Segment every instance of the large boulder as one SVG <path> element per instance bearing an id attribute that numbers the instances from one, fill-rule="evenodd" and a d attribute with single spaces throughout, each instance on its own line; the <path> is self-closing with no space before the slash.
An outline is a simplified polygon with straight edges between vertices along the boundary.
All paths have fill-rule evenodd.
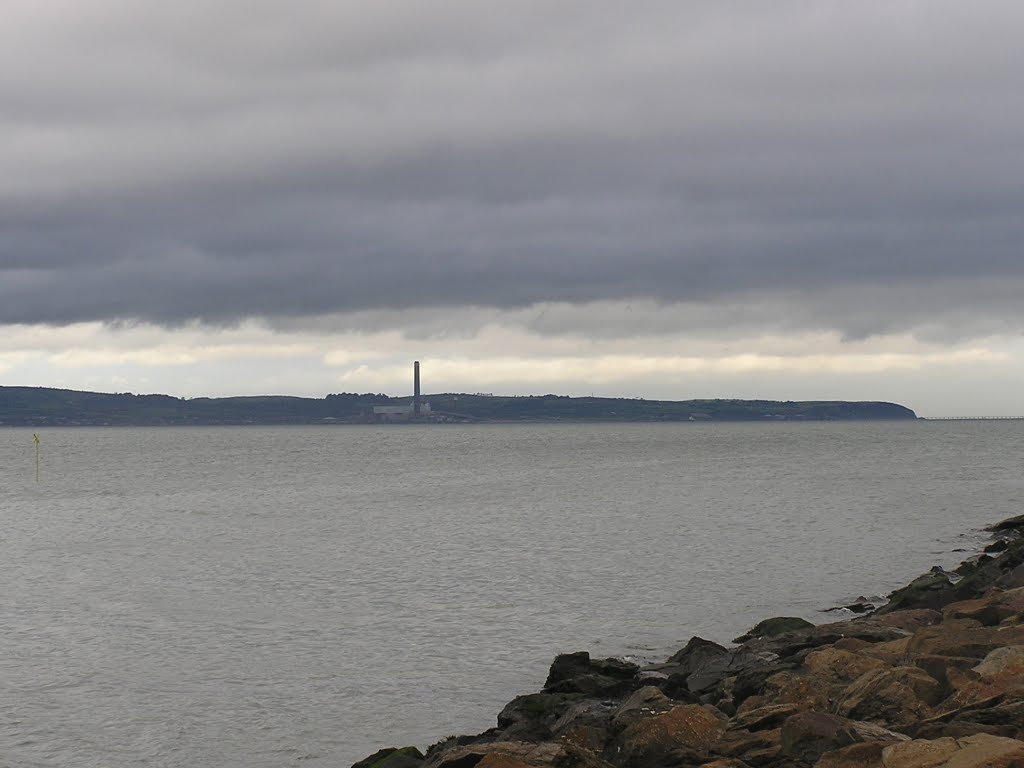
<path id="1" fill-rule="evenodd" d="M 954 690 L 954 682 L 957 678 L 957 673 L 970 669 L 977 664 L 977 658 L 930 654 L 926 654 L 913 657 L 913 664 L 927 673 L 941 685 L 943 699 Z"/>
<path id="2" fill-rule="evenodd" d="M 883 765 L 887 768 L 936 768 L 943 765 L 959 751 L 960 747 L 954 738 L 942 738 L 933 740 L 925 740 L 917 739 L 887 746 L 883 751 Z"/>
<path id="3" fill-rule="evenodd" d="M 730 719 L 729 726 L 730 730 L 737 729 L 742 729 L 750 731 L 757 731 L 780 726 L 787 717 L 801 710 L 800 705 L 790 703 L 788 704 L 780 704 L 768 705 L 738 713 Z"/>
<path id="4" fill-rule="evenodd" d="M 898 639 L 874 644 L 859 651 L 863 655 L 880 660 L 891 666 L 898 666 L 904 663 L 909 656 L 907 647 L 912 636 L 908 635 Z"/>
<path id="5" fill-rule="evenodd" d="M 502 739 L 514 741 L 542 741 L 550 738 L 552 728 L 570 707 L 586 697 L 578 693 L 559 693 L 542 692 L 518 696 L 506 705 L 497 716 L 497 724 L 502 733 Z"/>
<path id="6" fill-rule="evenodd" d="M 734 639 L 733 643 L 742 643 L 752 639 L 773 637 L 794 631 L 815 627 L 813 623 L 798 617 L 775 617 L 763 620 L 744 634 Z"/>
<path id="7" fill-rule="evenodd" d="M 1003 572 L 995 582 L 995 586 L 1005 589 L 1015 589 L 1024 587 L 1024 564 L 1020 564 Z"/>
<path id="8" fill-rule="evenodd" d="M 776 662 L 766 661 L 746 668 L 737 673 L 732 682 L 731 687 L 732 701 L 737 710 L 744 708 L 748 710 L 760 707 L 767 703 L 764 696 L 767 680 L 780 672 L 792 672 L 800 668 L 801 662 L 793 660 L 785 662 Z"/>
<path id="9" fill-rule="evenodd" d="M 714 747 L 714 751 L 718 754 L 729 759 L 740 760 L 753 766 L 776 764 L 781 757 L 781 727 L 754 731 L 731 729 L 725 732 Z"/>
<path id="10" fill-rule="evenodd" d="M 708 659 L 726 654 L 727 650 L 724 646 L 694 635 L 684 647 L 669 657 L 664 666 L 672 666 L 675 672 L 689 673 L 697 665 Z"/>
<path id="11" fill-rule="evenodd" d="M 696 701 L 698 696 L 703 696 L 702 700 L 717 703 L 727 692 L 714 693 L 727 679 L 756 668 L 769 668 L 778 657 L 770 651 L 745 647 L 730 649 L 695 636 L 685 647 L 671 656 L 666 663 L 647 667 L 646 671 L 656 671 L 668 675 L 667 680 L 660 685 L 666 693 L 676 699 Z"/>
<path id="12" fill-rule="evenodd" d="M 883 752 L 883 768 L 1019 768 L 1024 765 L 1024 741 L 982 734 L 959 739 L 947 738 L 924 742 L 916 740 L 887 746 Z"/>
<path id="13" fill-rule="evenodd" d="M 550 729 L 553 740 L 559 740 L 576 746 L 594 753 L 601 753 L 610 737 L 612 722 L 612 716 L 616 708 L 614 702 L 592 699 L 587 699 L 572 704 L 565 713 Z"/>
<path id="14" fill-rule="evenodd" d="M 1005 589 L 1011 589 L 1024 586 L 1016 577 L 1021 571 L 1024 564 L 1024 539 L 1018 538 L 1008 539 L 1006 549 L 995 557 L 983 555 L 971 561 L 966 562 L 955 570 L 963 576 L 955 588 L 956 600 L 962 600 L 981 597 L 993 586 Z"/>
<path id="15" fill-rule="evenodd" d="M 594 697 L 615 697 L 625 695 L 637 686 L 634 681 L 640 666 L 615 658 L 593 660 L 586 651 L 573 653 L 561 654 L 556 657 L 551 666 L 543 690 L 552 693 L 578 693 Z"/>
<path id="16" fill-rule="evenodd" d="M 947 718 L 945 722 L 930 724 L 921 729 L 918 735 L 922 737 L 933 737 L 933 735 L 950 735 L 963 736 L 981 733 L 1024 739 L 1024 700 L 1014 701 L 1006 701 L 1001 697 L 993 701 L 987 702 L 985 706 L 974 708 L 967 707 L 956 712 L 952 718 Z"/>
<path id="17" fill-rule="evenodd" d="M 831 711 L 834 703 L 851 683 L 868 673 L 890 669 L 888 664 L 860 653 L 838 649 L 833 646 L 825 646 L 807 653 L 801 667 L 794 669 L 787 669 L 765 678 L 758 696 L 747 697 L 737 709 L 737 715 L 747 717 L 752 712 L 767 706 L 788 706 L 806 710 Z"/>
<path id="18" fill-rule="evenodd" d="M 841 650 L 832 646 L 813 651 L 806 656 L 803 664 L 809 673 L 831 683 L 850 683 L 870 672 L 874 672 L 889 668 L 885 662 L 860 653 Z"/>
<path id="19" fill-rule="evenodd" d="M 782 754 L 794 760 L 812 764 L 826 753 L 857 743 L 866 742 L 880 742 L 885 743 L 905 740 L 909 737 L 870 723 L 858 722 L 842 717 L 814 711 L 806 711 L 789 716 L 782 727 Z"/>
<path id="20" fill-rule="evenodd" d="M 1014 645 L 997 648 L 987 654 L 980 664 L 974 667 L 972 671 L 987 682 L 999 688 L 1008 693 L 1024 697 L 1024 645 Z"/>
<path id="21" fill-rule="evenodd" d="M 946 677 L 953 691 L 943 704 L 943 710 L 954 710 L 1007 696 L 1015 698 L 1024 698 L 1024 646 L 1015 645 L 996 648 L 986 655 L 982 662 L 970 668 L 959 666 L 947 668 Z"/>
<path id="22" fill-rule="evenodd" d="M 952 603 L 943 608 L 943 620 L 958 619 L 970 619 L 978 621 L 982 626 L 994 626 L 1011 619 L 1018 618 L 1024 614 L 1024 587 L 1005 591 L 994 591 L 980 598 Z"/>
<path id="23" fill-rule="evenodd" d="M 907 645 L 907 652 L 912 656 L 927 654 L 967 657 L 982 659 L 994 649 L 1003 646 L 1024 644 L 1024 626 L 1006 627 L 986 627 L 971 619 L 951 619 L 940 624 L 919 629 L 914 633 Z"/>
<path id="24" fill-rule="evenodd" d="M 609 751 L 619 761 L 628 766 L 662 766 L 685 761 L 700 762 L 709 757 L 711 748 L 723 734 L 727 725 L 727 720 L 706 707 L 692 704 L 677 705 L 667 712 L 660 712 L 638 719 L 625 728 Z"/>
<path id="25" fill-rule="evenodd" d="M 929 573 L 919 577 L 906 586 L 891 593 L 887 603 L 875 612 L 881 614 L 908 609 L 940 609 L 945 605 L 957 599 L 954 587 L 948 576 L 943 573 Z"/>
<path id="26" fill-rule="evenodd" d="M 785 633 L 775 637 L 747 641 L 743 647 L 762 653 L 770 653 L 785 661 L 793 659 L 800 660 L 800 654 L 820 647 L 833 645 L 840 641 L 853 639 L 863 641 L 870 644 L 882 643 L 903 638 L 911 634 L 906 630 L 897 626 L 887 626 L 884 618 L 872 615 L 851 620 L 818 625 Z"/>
<path id="27" fill-rule="evenodd" d="M 905 724 L 930 716 L 933 708 L 941 701 L 942 687 L 939 682 L 922 670 L 915 667 L 896 667 L 866 673 L 847 688 L 837 703 L 837 711 L 844 716 L 859 720 L 879 721 L 894 724 Z"/>
<path id="28" fill-rule="evenodd" d="M 831 708 L 830 687 L 820 679 L 804 670 L 786 670 L 768 677 L 765 681 L 761 695 L 748 697 L 737 709 L 737 715 L 745 715 L 754 710 L 770 705 L 794 705 L 803 710 L 815 709 L 825 711 Z"/>
<path id="29" fill-rule="evenodd" d="M 611 723 L 616 731 L 621 731 L 644 718 L 665 713 L 678 706 L 679 702 L 672 700 L 656 687 L 648 686 L 635 691 L 614 710 L 612 714 Z"/>

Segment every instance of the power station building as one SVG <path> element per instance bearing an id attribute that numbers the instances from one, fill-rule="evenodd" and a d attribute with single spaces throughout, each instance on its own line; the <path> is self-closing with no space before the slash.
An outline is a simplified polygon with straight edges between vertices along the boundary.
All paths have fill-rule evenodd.
<path id="1" fill-rule="evenodd" d="M 407 421 L 430 415 L 431 411 L 430 403 L 422 401 L 420 386 L 420 380 L 419 361 L 414 361 L 414 394 L 412 403 L 401 405 L 378 405 L 373 407 L 373 416 L 379 421 Z"/>

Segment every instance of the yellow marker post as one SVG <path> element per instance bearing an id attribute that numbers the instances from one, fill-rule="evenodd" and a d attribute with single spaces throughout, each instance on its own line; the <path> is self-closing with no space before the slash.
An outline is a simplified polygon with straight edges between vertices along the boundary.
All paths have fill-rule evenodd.
<path id="1" fill-rule="evenodd" d="M 40 439 L 38 434 L 34 432 L 34 439 L 36 451 L 36 480 L 38 484 L 40 477 Z"/>

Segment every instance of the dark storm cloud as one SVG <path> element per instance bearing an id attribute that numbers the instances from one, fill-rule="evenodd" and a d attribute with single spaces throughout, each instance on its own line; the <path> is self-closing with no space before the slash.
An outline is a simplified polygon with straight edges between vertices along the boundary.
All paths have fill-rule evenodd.
<path id="1" fill-rule="evenodd" d="M 0 323 L 100 320 L 229 323 L 250 315 L 283 319 L 341 312 L 465 306 L 512 308 L 542 303 L 634 299 L 759 307 L 758 322 L 775 327 L 828 327 L 854 337 L 913 328 L 937 337 L 1021 328 L 1024 165 L 1019 43 L 1024 13 L 1016 3 L 895 2 L 865 6 L 836 2 L 467 3 L 463 2 L 185 2 L 165 9 L 109 0 L 88 3 L 15 1 L 0 37 Z"/>

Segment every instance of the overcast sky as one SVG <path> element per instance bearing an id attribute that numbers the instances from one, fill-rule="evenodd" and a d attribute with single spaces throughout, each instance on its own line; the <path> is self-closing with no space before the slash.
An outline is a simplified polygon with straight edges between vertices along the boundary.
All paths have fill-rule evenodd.
<path id="1" fill-rule="evenodd" d="M 1024 4 L 1013 0 L 758 1 L 448 0 L 188 0 L 161 4 L 122 0 L 5 0 L 0 23 L 0 383 L 182 395 L 409 392 L 411 360 L 421 359 L 425 390 L 619 395 L 658 398 L 725 397 L 882 399 L 900 401 L 924 415 L 1024 415 L 1024 46 Z"/>

